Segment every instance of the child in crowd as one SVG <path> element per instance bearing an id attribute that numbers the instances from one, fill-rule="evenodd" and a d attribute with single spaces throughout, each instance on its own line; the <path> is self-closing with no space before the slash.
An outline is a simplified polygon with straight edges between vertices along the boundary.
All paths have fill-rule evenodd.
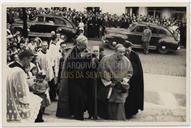
<path id="1" fill-rule="evenodd" d="M 32 92 L 42 98 L 41 107 L 38 114 L 36 119 L 35 122 L 44 122 L 43 117 L 44 112 L 46 107 L 49 105 L 50 105 L 49 91 L 49 87 L 47 81 L 45 79 L 46 76 L 44 72 L 42 71 L 38 72 L 38 71 L 37 67 L 33 67 L 31 70 L 31 72 L 34 77 L 34 83 L 32 87 L 31 87 L 32 89 L 30 90 L 34 91 Z"/>

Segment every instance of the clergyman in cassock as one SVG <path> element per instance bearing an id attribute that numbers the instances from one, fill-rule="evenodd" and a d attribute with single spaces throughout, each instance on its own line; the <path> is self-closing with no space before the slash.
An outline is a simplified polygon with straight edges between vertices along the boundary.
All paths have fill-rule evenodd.
<path id="1" fill-rule="evenodd" d="M 87 106 L 86 105 L 87 98 L 86 93 L 87 80 L 83 77 L 84 75 L 84 69 L 86 66 L 83 59 L 84 51 L 87 47 L 88 40 L 87 39 L 83 34 L 80 34 L 76 40 L 76 45 L 72 48 L 70 50 L 66 56 L 66 59 L 63 65 L 63 69 L 61 73 L 60 82 L 60 88 L 56 116 L 59 117 L 72 117 L 78 120 L 84 120 L 84 112 Z"/>
<path id="2" fill-rule="evenodd" d="M 61 84 L 60 81 L 61 73 L 63 69 L 63 65 L 65 60 L 66 49 L 67 49 L 65 42 L 61 42 L 60 45 L 60 50 L 59 51 L 61 55 L 59 62 L 59 63 L 58 67 L 59 65 L 58 72 L 58 80 L 57 84 L 58 83 L 57 89 L 57 93 L 59 96 L 59 92 L 60 84 Z"/>
<path id="3" fill-rule="evenodd" d="M 61 57 L 61 53 L 59 51 L 60 47 L 60 43 L 59 39 L 60 39 L 59 37 L 58 39 L 52 40 L 49 46 L 49 50 L 48 51 L 49 55 L 49 59 L 51 60 L 53 72 L 53 79 L 51 80 L 50 87 L 50 97 L 52 101 L 56 101 L 57 93 L 56 95 L 58 83 L 56 82 L 58 82 L 59 62 Z M 59 33 L 56 34 L 59 35 Z"/>
<path id="4" fill-rule="evenodd" d="M 139 57 L 137 53 L 132 50 L 132 46 L 133 44 L 129 42 L 130 43 L 126 43 L 126 52 L 125 56 L 129 59 L 133 67 L 133 75 L 130 79 L 129 84 L 130 84 L 129 95 L 126 99 L 125 106 L 126 118 L 130 118 L 137 113 L 138 113 L 138 110 L 143 110 L 144 108 L 144 81 L 142 65 Z"/>
<path id="5" fill-rule="evenodd" d="M 39 65 L 40 68 L 42 68 L 40 69 L 44 71 L 46 75 L 46 79 L 48 82 L 50 88 L 53 88 L 54 84 L 55 86 L 54 82 L 54 78 L 53 65 L 52 58 L 51 60 L 50 53 L 48 51 L 48 43 L 45 41 L 42 42 L 42 47 L 41 52 L 40 50 L 37 54 L 37 58 Z M 54 98 L 51 91 L 53 90 L 50 90 L 50 97 L 51 101 L 53 101 L 55 97 Z"/>
<path id="6" fill-rule="evenodd" d="M 36 118 L 40 108 L 41 102 L 41 98 L 35 95 L 29 91 L 29 86 L 30 86 L 28 81 L 27 72 L 26 70 L 29 66 L 32 59 L 33 55 L 30 51 L 26 50 L 22 51 L 24 52 L 19 53 L 19 60 L 14 62 L 7 67 L 7 113 L 7 121 L 15 121 L 30 122 L 34 122 Z"/>
<path id="7" fill-rule="evenodd" d="M 126 118 L 125 114 L 125 110 L 124 106 L 126 98 L 128 95 L 129 83 L 128 83 L 133 73 L 133 69 L 131 63 L 128 59 L 128 58 L 124 56 L 125 52 L 125 47 L 122 45 L 120 44 L 116 46 L 116 50 L 114 54 L 106 56 L 102 59 L 99 65 L 99 71 L 101 79 L 101 81 L 105 87 L 106 88 L 108 88 L 107 91 L 103 91 L 99 90 L 98 93 L 98 97 L 102 98 L 107 102 L 108 102 L 106 111 L 104 112 L 107 113 L 108 113 L 108 119 L 115 120 L 125 120 Z M 101 93 L 105 93 L 106 94 L 101 94 Z"/>
<path id="8" fill-rule="evenodd" d="M 99 53 L 99 46 L 92 46 L 92 52 L 87 54 L 84 59 L 85 59 L 86 64 L 89 65 L 86 69 L 85 74 L 87 75 L 85 75 L 87 80 L 88 80 L 86 93 L 87 95 L 87 110 L 89 115 L 89 119 L 91 119 L 93 116 L 93 119 L 97 119 L 97 77 L 98 73 L 97 75 L 97 70 L 99 63 L 100 54 Z"/>

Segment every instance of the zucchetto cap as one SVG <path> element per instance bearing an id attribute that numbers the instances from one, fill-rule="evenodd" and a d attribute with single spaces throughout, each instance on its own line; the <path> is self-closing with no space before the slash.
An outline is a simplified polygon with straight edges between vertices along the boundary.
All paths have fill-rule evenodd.
<path id="1" fill-rule="evenodd" d="M 82 44 L 88 46 L 88 41 L 87 37 L 86 37 L 83 35 L 79 35 L 76 40 L 77 42 L 77 44 Z"/>

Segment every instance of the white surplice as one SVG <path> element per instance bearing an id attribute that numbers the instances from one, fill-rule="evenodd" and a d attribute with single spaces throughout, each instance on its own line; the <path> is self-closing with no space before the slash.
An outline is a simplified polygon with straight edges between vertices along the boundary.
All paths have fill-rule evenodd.
<path id="1" fill-rule="evenodd" d="M 36 118 L 40 108 L 41 102 L 42 101 L 40 97 L 35 95 L 29 91 L 29 86 L 27 83 L 27 76 L 25 72 L 21 68 L 17 67 L 11 68 L 7 67 L 7 121 L 13 121 L 30 122 L 34 122 Z"/>

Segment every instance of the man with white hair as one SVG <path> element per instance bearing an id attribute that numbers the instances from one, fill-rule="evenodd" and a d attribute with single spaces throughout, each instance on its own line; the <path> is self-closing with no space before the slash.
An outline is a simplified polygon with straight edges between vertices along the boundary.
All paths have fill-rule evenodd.
<path id="1" fill-rule="evenodd" d="M 70 50 L 66 56 L 65 61 L 63 65 L 63 69 L 61 73 L 60 82 L 60 86 L 58 102 L 57 110 L 56 115 L 58 117 L 63 117 L 68 118 L 72 117 L 75 119 L 80 120 L 84 120 L 84 116 L 83 118 L 85 107 L 86 109 L 86 100 L 87 98 L 85 90 L 86 90 L 87 82 L 86 84 L 87 80 L 84 77 L 84 73 L 87 67 L 84 57 L 86 54 L 86 50 L 88 42 L 87 38 L 83 35 L 80 35 L 76 40 L 76 45 L 71 49 Z"/>
<path id="2" fill-rule="evenodd" d="M 116 44 L 116 49 L 114 54 L 103 57 L 99 65 L 98 70 L 99 71 L 102 85 L 102 87 L 98 92 L 98 100 L 104 102 L 106 102 L 106 108 L 104 112 L 103 110 L 100 114 L 101 116 L 107 113 L 104 118 L 108 119 L 117 120 L 124 120 L 126 119 L 125 114 L 125 110 L 124 105 L 126 98 L 128 95 L 129 84 L 129 80 L 131 77 L 133 73 L 133 69 L 130 61 L 124 56 L 126 48 L 121 44 Z M 107 91 L 102 91 L 105 90 Z M 105 106 L 101 106 L 104 107 L 105 107 Z"/>

